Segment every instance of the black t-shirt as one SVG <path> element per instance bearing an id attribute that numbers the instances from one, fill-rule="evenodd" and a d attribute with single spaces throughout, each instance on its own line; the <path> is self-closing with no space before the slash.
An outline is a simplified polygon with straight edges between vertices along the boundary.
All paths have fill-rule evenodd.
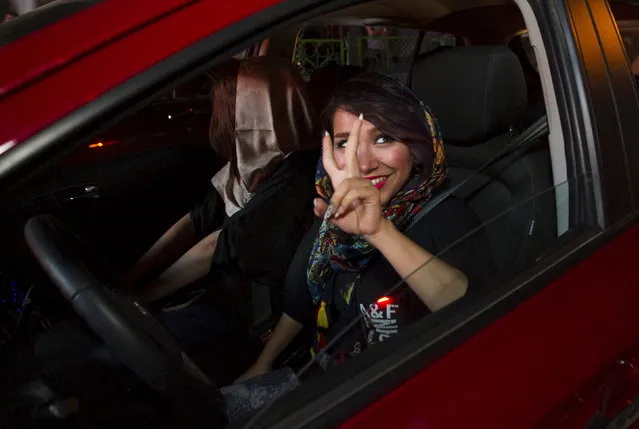
<path id="1" fill-rule="evenodd" d="M 356 354 L 368 345 L 378 343 L 395 335 L 405 327 L 429 313 L 428 309 L 406 283 L 389 295 L 389 290 L 401 280 L 395 269 L 379 254 L 371 260 L 356 282 L 351 301 L 348 305 L 339 291 L 347 284 L 356 280 L 358 273 L 339 273 L 335 275 L 333 285 L 324 298 L 328 305 L 331 323 L 326 336 L 329 341 L 362 313 L 361 329 L 354 335 L 347 335 L 340 348 L 348 349 L 347 354 Z M 481 225 L 477 216 L 461 199 L 450 197 L 443 201 L 406 232 L 406 236 L 433 255 L 440 255 L 441 259 L 464 273 L 469 281 L 467 294 L 475 292 L 494 274 L 494 264 L 486 235 L 482 228 L 467 237 L 462 238 Z M 293 260 L 285 281 L 284 312 L 306 326 L 315 326 L 316 309 L 311 299 L 307 284 L 307 266 L 312 246 L 320 225 L 319 219 L 303 240 Z"/>

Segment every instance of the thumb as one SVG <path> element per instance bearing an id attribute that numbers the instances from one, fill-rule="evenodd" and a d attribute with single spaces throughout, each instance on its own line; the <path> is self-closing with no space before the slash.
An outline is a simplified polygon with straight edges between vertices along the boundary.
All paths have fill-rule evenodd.
<path id="1" fill-rule="evenodd" d="M 328 205 L 323 199 L 319 198 L 315 198 L 313 202 L 314 206 L 314 213 L 317 217 L 322 218 L 323 218 L 327 209 Z"/>

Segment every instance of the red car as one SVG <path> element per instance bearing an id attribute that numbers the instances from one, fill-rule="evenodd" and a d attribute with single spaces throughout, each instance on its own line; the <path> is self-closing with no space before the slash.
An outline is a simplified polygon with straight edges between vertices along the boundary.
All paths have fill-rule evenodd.
<path id="1" fill-rule="evenodd" d="M 187 113 L 174 119 L 165 103 L 172 89 L 201 78 L 211 67 L 232 55 L 274 55 L 295 59 L 302 68 L 341 64 L 372 68 L 399 76 L 436 112 L 442 125 L 452 184 L 483 222 L 501 273 L 482 294 L 455 303 L 419 321 L 408 330 L 325 373 L 309 378 L 301 387 L 261 410 L 241 427 L 296 428 L 469 428 L 630 428 L 639 417 L 639 143 L 639 95 L 630 66 L 638 53 L 639 4 L 601 0 L 322 0 L 247 0 L 232 3 L 207 0 L 109 0 L 87 2 L 57 2 L 0 26 L 0 242 L 1 376 L 0 423 L 3 427 L 92 426 L 127 423 L 146 412 L 160 417 L 153 426 L 189 427 L 203 421 L 221 426 L 218 390 L 181 351 L 180 346 L 134 301 L 113 299 L 99 284 L 77 284 L 84 274 L 99 275 L 98 267 L 85 264 L 88 252 L 67 229 L 35 215 L 53 215 L 74 230 L 101 255 L 119 268 L 129 263 L 203 192 L 213 160 L 200 119 L 190 126 L 190 102 L 180 105 Z M 55 392 L 32 359 L 35 336 L 73 313 L 62 297 L 86 286 L 85 301 L 96 312 L 79 314 L 112 346 L 132 353 L 128 365 L 150 388 L 143 399 L 129 392 L 88 409 L 69 391 Z M 521 103 L 513 85 L 525 84 L 525 114 L 511 122 L 513 103 Z M 310 92 L 328 91 L 327 75 L 307 73 Z M 382 36 L 368 36 L 367 26 L 386 27 Z M 107 380 L 85 380 L 99 390 L 110 384 Z M 326 29 L 326 34 L 303 35 L 309 27 Z M 304 43 L 325 47 L 297 54 Z M 440 54 L 434 51 L 438 45 L 452 45 Z M 267 333 L 269 322 L 257 329 Z"/>

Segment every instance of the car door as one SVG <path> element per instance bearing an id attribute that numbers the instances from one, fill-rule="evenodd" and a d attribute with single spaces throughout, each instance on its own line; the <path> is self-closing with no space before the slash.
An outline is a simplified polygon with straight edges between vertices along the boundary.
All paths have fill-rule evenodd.
<path id="1" fill-rule="evenodd" d="M 629 4 L 611 4 L 612 14 L 606 8 L 605 2 L 598 3 L 594 2 L 588 5 L 606 62 L 606 66 L 610 90 L 614 96 L 615 108 L 620 112 L 618 122 L 626 130 L 615 142 L 619 144 L 625 157 L 618 159 L 616 170 L 625 170 L 630 192 L 627 194 L 635 201 L 634 214 L 627 215 L 632 219 L 637 213 L 636 199 L 639 188 L 639 176 L 636 171 L 639 160 L 639 151 L 636 143 L 639 130 L 636 124 L 637 112 L 636 108 L 637 102 L 636 79 L 632 65 L 636 57 L 636 47 L 634 42 L 636 30 L 636 21 L 627 20 L 639 16 L 639 6 Z M 585 383 L 545 421 L 545 425 L 550 428 L 595 426 L 605 428 L 628 428 L 635 427 L 638 414 L 636 406 L 639 395 L 639 380 L 637 376 L 637 360 L 639 356 L 639 337 L 635 342 L 623 352 L 613 357 L 594 375 Z M 630 251 L 634 260 L 639 253 L 635 245 Z M 625 254 L 616 254 L 617 259 L 624 260 Z M 609 29 L 616 24 L 618 32 Z"/>
<path id="2" fill-rule="evenodd" d="M 605 412 L 613 415 L 636 396 L 636 348 L 639 341 L 638 314 L 635 303 L 639 296 L 639 274 L 635 261 L 639 254 L 636 198 L 637 120 L 639 113 L 634 84 L 617 30 L 605 1 L 517 2 L 533 39 L 543 78 L 549 122 L 559 226 L 567 231 L 526 271 L 493 285 L 495 289 L 481 300 L 465 306 L 455 304 L 414 327 L 409 335 L 383 344 L 324 374 L 321 379 L 309 381 L 286 399 L 273 404 L 243 428 L 339 427 L 343 428 L 402 427 L 456 428 L 461 427 L 581 427 L 598 417 L 598 405 L 609 399 Z M 559 128 L 563 136 L 560 146 L 552 145 Z M 563 162 L 566 167 L 564 180 L 556 167 Z"/>

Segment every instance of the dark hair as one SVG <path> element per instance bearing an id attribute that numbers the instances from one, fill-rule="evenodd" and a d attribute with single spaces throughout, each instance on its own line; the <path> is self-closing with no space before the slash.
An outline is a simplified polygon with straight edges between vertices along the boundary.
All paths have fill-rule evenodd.
<path id="1" fill-rule="evenodd" d="M 211 103 L 212 101 L 212 115 L 209 130 L 209 139 L 212 146 L 216 153 L 222 158 L 233 165 L 236 156 L 235 141 L 235 117 L 237 80 L 240 64 L 239 60 L 232 59 L 223 63 L 210 72 L 212 80 Z"/>
<path id="2" fill-rule="evenodd" d="M 407 145 L 414 157 L 416 166 L 424 176 L 430 175 L 434 156 L 433 149 L 433 141 L 425 115 L 425 110 L 417 96 L 403 84 L 393 78 L 377 73 L 367 72 L 345 82 L 334 91 L 322 114 L 323 123 L 326 130 L 333 135 L 333 118 L 337 110 L 341 109 L 356 115 L 363 114 L 365 120 L 369 121 L 382 133 L 394 139 Z"/>

